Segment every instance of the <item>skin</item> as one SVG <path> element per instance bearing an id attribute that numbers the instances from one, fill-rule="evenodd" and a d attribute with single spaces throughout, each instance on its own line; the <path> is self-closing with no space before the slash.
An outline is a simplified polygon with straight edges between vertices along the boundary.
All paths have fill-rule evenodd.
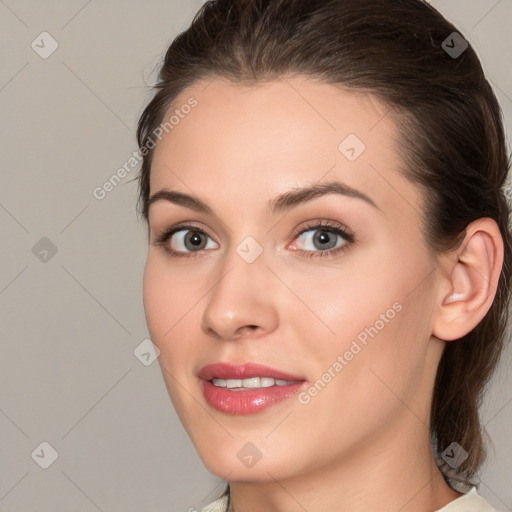
<path id="1" fill-rule="evenodd" d="M 166 189 L 194 195 L 209 205 L 214 214 L 206 214 L 163 200 L 153 203 L 149 212 L 149 247 L 144 277 L 144 305 L 151 338 L 160 351 L 159 361 L 170 397 L 206 468 L 231 483 L 232 506 L 237 512 L 274 511 L 435 511 L 461 495 L 446 485 L 432 457 L 429 438 L 429 407 L 436 371 L 446 341 L 463 336 L 479 322 L 492 303 L 503 256 L 501 237 L 494 221 L 483 218 L 469 226 L 465 240 L 454 253 L 433 256 L 421 232 L 421 191 L 399 173 L 402 149 L 393 117 L 376 98 L 295 75 L 255 86 L 242 86 L 219 78 L 200 81 L 181 93 L 172 106 L 177 109 L 193 96 L 199 104 L 157 144 L 151 169 L 150 194 Z M 396 304 L 402 308 L 307 405 L 293 398 L 251 416 L 238 416 L 216 411 L 203 399 L 197 374 L 204 365 L 217 362 L 261 363 L 307 379 L 306 391 L 348 350 L 357 336 Z M 338 180 L 370 197 L 377 207 L 355 198 L 331 193 L 277 214 L 268 213 L 269 200 L 294 188 Z M 153 241 L 165 229 L 187 221 L 206 233 L 207 247 L 195 255 L 191 250 L 182 257 L 173 257 Z M 306 241 L 297 238 L 298 231 L 321 220 L 346 226 L 356 241 L 330 257 L 318 255 L 321 246 Z M 350 134 L 356 134 L 367 148 L 355 161 L 349 161 L 337 147 Z M 264 251 L 253 263 L 246 263 L 235 250 L 246 236 L 252 236 Z M 256 446 L 262 458 L 249 469 L 236 455 L 248 441 Z M 165 247 L 186 251 L 177 234 Z M 331 233 L 331 237 L 339 246 L 345 239 Z"/>

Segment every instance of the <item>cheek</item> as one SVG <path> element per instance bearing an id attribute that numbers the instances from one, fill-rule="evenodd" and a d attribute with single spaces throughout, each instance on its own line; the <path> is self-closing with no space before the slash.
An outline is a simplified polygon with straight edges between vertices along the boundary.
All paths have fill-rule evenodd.
<path id="1" fill-rule="evenodd" d="M 351 256 L 335 267 L 334 265 L 316 268 L 309 276 L 299 272 L 291 273 L 283 277 L 299 298 L 310 310 L 299 315 L 292 321 L 307 325 L 310 331 L 316 330 L 317 336 L 325 337 L 325 341 L 347 340 L 356 336 L 366 328 L 380 321 L 380 315 L 391 309 L 390 316 L 394 314 L 393 304 L 404 297 L 402 280 L 408 278 L 396 268 L 397 262 L 392 254 L 372 254 L 369 250 L 367 254 Z M 291 305 L 298 313 L 302 308 L 301 304 Z"/>
<path id="2" fill-rule="evenodd" d="M 152 341 L 161 349 L 161 342 L 164 337 L 165 333 L 172 325 L 172 311 L 174 310 L 172 297 L 169 293 L 169 288 L 166 284 L 165 275 L 161 271 L 157 262 L 151 255 L 148 255 L 144 272 L 143 283 L 143 300 L 146 320 L 151 336 Z"/>
<path id="3" fill-rule="evenodd" d="M 300 324 L 301 333 L 296 336 L 306 344 L 314 366 L 314 372 L 319 376 L 333 366 L 340 355 L 353 370 L 358 367 L 366 368 L 374 364 L 383 369 L 390 379 L 400 379 L 403 373 L 395 370 L 402 364 L 404 373 L 412 370 L 423 355 L 428 341 L 432 303 L 428 277 L 433 265 L 421 246 L 411 248 L 410 241 L 407 252 L 398 246 L 387 251 L 369 251 L 357 261 L 349 261 L 336 272 L 327 267 L 315 272 L 315 276 L 308 279 L 296 276 L 291 286 L 310 308 L 307 312 L 301 307 L 294 307 L 285 323 Z"/>
<path id="4" fill-rule="evenodd" d="M 155 337 L 154 343 L 171 337 L 176 329 L 197 300 L 196 296 L 198 292 L 187 278 L 179 275 L 163 257 L 150 251 L 146 263 L 143 280 L 143 298 L 146 317 L 149 329 Z"/>
<path id="5" fill-rule="evenodd" d="M 317 438 L 319 445 L 312 448 L 322 451 L 322 439 L 328 438 L 333 439 L 331 446 L 332 452 L 339 452 L 375 433 L 384 426 L 392 424 L 400 415 L 422 410 L 421 405 L 416 402 L 416 393 L 423 387 L 425 356 L 428 343 L 428 305 L 419 303 L 418 296 L 408 297 L 409 287 L 395 284 L 394 288 L 387 287 L 388 297 L 383 299 L 372 295 L 364 305 L 354 305 L 343 295 L 336 322 L 331 324 L 337 335 L 317 336 L 315 347 L 309 342 L 307 355 L 312 372 L 310 385 L 300 397 L 295 419 L 296 424 L 311 425 L 319 434 Z M 293 427 L 287 435 L 293 436 Z"/>
<path id="6" fill-rule="evenodd" d="M 194 316 L 192 297 L 187 300 L 186 285 L 176 284 L 176 277 L 167 264 L 159 258 L 149 254 L 145 266 L 143 282 L 143 297 L 146 320 L 151 339 L 161 352 L 158 359 L 167 390 L 176 411 L 186 427 L 189 422 L 186 418 L 187 411 L 194 410 L 194 403 L 188 403 L 189 396 L 182 393 L 182 386 L 189 387 L 188 382 L 190 375 L 189 363 L 194 360 L 193 356 L 196 349 L 185 335 L 191 331 L 189 327 L 191 322 L 197 322 L 197 316 Z"/>
<path id="7" fill-rule="evenodd" d="M 179 361 L 187 360 L 188 352 L 193 350 L 189 341 L 184 339 L 185 334 L 192 321 L 197 322 L 197 318 L 194 315 L 194 306 L 197 302 L 197 295 L 189 285 L 180 282 L 162 259 L 149 254 L 144 271 L 143 286 L 143 300 L 147 325 L 153 343 L 159 348 L 161 355 L 159 359 L 161 364 L 174 373 L 177 368 L 183 370 L 184 366 Z"/>

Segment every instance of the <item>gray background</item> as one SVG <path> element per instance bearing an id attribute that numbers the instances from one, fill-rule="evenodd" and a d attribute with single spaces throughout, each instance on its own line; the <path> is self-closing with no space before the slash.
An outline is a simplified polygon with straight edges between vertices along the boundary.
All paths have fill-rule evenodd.
<path id="1" fill-rule="evenodd" d="M 211 501 L 224 486 L 206 472 L 172 409 L 157 362 L 145 367 L 133 352 L 148 335 L 143 312 L 141 282 L 146 251 L 145 228 L 135 216 L 137 167 L 101 201 L 92 194 L 136 152 L 135 124 L 151 94 L 148 86 L 155 81 L 157 66 L 172 38 L 187 26 L 201 2 L 170 0 L 130 1 L 70 0 L 66 1 L 0 0 L 0 102 L 2 130 L 0 205 L 1 236 L 0 289 L 1 354 L 0 361 L 0 508 L 1 512 L 60 511 L 183 512 Z M 501 102 L 509 128 L 512 124 L 512 30 L 512 0 L 440 0 L 431 2 L 456 24 L 477 50 Z M 480 492 L 501 511 L 512 511 L 512 443 L 509 437 L 512 423 L 512 393 L 509 350 L 485 402 L 482 414 L 496 447 L 482 473 Z M 45 30 L 58 42 L 58 49 L 44 60 L 30 45 Z M 59 456 L 47 470 L 38 466 L 52 455 L 41 443 L 48 442 Z M 45 39 L 45 52 L 50 48 L 50 39 Z"/>

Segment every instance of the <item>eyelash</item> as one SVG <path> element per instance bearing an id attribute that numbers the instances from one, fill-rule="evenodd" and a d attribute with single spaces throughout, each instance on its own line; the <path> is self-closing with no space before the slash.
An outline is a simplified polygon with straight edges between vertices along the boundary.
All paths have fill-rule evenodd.
<path id="1" fill-rule="evenodd" d="M 297 239 L 301 235 L 309 231 L 318 230 L 338 235 L 343 238 L 345 242 L 338 248 L 321 251 L 307 251 L 299 248 L 295 251 L 303 254 L 309 258 L 319 257 L 322 258 L 331 258 L 349 249 L 355 242 L 355 238 L 346 228 L 328 221 L 319 221 L 311 224 L 303 228 L 294 236 L 293 240 Z M 158 236 L 152 244 L 162 248 L 173 257 L 197 258 L 205 250 L 185 252 L 177 251 L 170 249 L 167 243 L 174 234 L 181 231 L 192 231 L 206 236 L 210 238 L 208 234 L 198 227 L 191 225 L 180 225 L 168 229 Z"/>

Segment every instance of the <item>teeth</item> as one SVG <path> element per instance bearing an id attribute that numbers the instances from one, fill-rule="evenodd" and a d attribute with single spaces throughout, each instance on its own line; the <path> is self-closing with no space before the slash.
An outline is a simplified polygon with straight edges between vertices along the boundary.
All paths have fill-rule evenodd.
<path id="1" fill-rule="evenodd" d="M 294 383 L 294 381 L 289 381 L 264 377 L 252 377 L 254 378 L 240 379 L 222 379 L 214 378 L 211 382 L 216 386 L 231 389 L 254 389 L 270 387 L 275 385 L 280 386 L 285 386 Z"/>
<path id="2" fill-rule="evenodd" d="M 253 378 L 243 379 L 242 383 L 242 387 L 251 389 L 253 388 L 257 388 L 261 387 L 261 380 L 258 376 Z"/>

